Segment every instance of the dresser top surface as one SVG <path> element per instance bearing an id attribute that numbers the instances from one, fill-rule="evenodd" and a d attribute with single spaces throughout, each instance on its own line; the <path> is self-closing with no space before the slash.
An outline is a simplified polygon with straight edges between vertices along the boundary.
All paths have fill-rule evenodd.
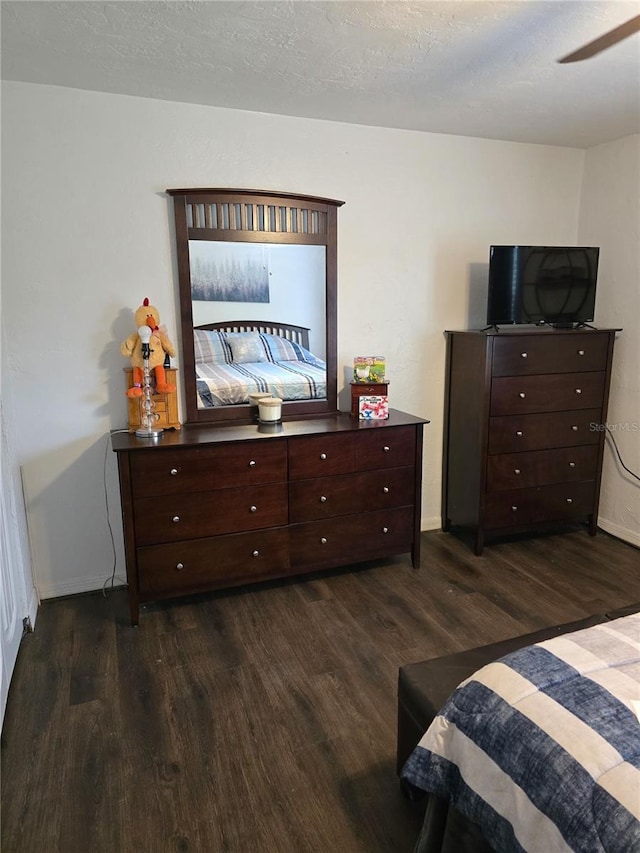
<path id="1" fill-rule="evenodd" d="M 429 424 L 428 420 L 394 409 L 389 409 L 389 418 L 382 420 L 359 420 L 344 412 L 333 416 L 287 421 L 277 424 L 249 424 L 222 426 L 185 426 L 180 431 L 166 430 L 156 439 L 141 438 L 124 430 L 111 432 L 112 448 L 116 453 L 150 449 L 174 448 L 243 441 L 279 438 L 288 438 L 321 434 L 361 431 L 412 425 Z"/>
<path id="2" fill-rule="evenodd" d="M 487 337 L 498 337 L 532 335 L 544 335 L 555 336 L 592 334 L 621 332 L 622 328 L 591 328 L 587 327 L 572 329 L 559 329 L 542 326 L 510 326 L 497 329 L 494 326 L 488 329 L 472 330 L 445 330 L 445 335 L 469 335 Z"/>

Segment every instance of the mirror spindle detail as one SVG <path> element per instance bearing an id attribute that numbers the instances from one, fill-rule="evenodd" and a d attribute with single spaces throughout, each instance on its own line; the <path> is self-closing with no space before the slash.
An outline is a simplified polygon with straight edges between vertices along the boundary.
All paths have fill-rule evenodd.
<path id="1" fill-rule="evenodd" d="M 194 202 L 186 204 L 187 229 L 222 231 L 323 235 L 327 235 L 327 213 L 302 207 L 233 203 L 205 204 L 201 202 Z"/>

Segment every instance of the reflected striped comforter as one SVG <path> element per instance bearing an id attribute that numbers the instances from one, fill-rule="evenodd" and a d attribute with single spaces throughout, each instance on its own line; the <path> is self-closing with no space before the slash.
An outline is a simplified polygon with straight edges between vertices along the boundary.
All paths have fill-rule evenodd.
<path id="1" fill-rule="evenodd" d="M 640 613 L 524 648 L 484 667 L 457 688 L 422 739 L 403 769 L 403 778 L 417 788 L 440 795 L 478 825 L 495 850 L 551 853 L 563 851 L 631 853 L 640 849 Z"/>
<path id="2" fill-rule="evenodd" d="M 326 368 L 325 363 L 318 360 L 313 363 L 298 361 L 234 363 L 229 364 L 209 363 L 196 365 L 196 379 L 199 409 L 223 405 L 248 403 L 250 393 L 265 392 L 285 400 L 302 400 L 323 399 L 327 397 Z"/>

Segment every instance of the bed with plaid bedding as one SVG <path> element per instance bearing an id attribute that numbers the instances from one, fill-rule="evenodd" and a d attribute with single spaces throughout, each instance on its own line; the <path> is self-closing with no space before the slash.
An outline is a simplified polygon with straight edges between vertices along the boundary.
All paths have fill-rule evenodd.
<path id="1" fill-rule="evenodd" d="M 250 394 L 262 392 L 288 400 L 302 400 L 325 399 L 327 395 L 326 364 L 298 343 L 276 336 L 255 331 L 234 333 L 221 331 L 194 330 L 194 347 L 198 404 L 199 408 L 248 403 Z"/>

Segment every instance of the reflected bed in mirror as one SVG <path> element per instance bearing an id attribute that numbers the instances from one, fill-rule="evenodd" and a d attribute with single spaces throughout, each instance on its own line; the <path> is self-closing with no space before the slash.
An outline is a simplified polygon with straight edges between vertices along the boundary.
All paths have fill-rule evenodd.
<path id="1" fill-rule="evenodd" d="M 285 401 L 323 400 L 327 397 L 326 362 L 309 351 L 309 329 L 305 327 L 261 321 L 240 321 L 229 323 L 213 323 L 194 327 L 195 368 L 199 409 L 217 406 L 248 404 L 251 394 L 268 393 Z"/>
<path id="2" fill-rule="evenodd" d="M 261 391 L 283 398 L 283 419 L 337 412 L 336 324 L 337 278 L 337 209 L 341 201 L 252 190 L 194 189 L 167 191 L 174 199 L 182 337 L 183 373 L 187 423 L 250 422 L 249 395 Z M 237 319 L 254 315 L 262 320 Z"/>

